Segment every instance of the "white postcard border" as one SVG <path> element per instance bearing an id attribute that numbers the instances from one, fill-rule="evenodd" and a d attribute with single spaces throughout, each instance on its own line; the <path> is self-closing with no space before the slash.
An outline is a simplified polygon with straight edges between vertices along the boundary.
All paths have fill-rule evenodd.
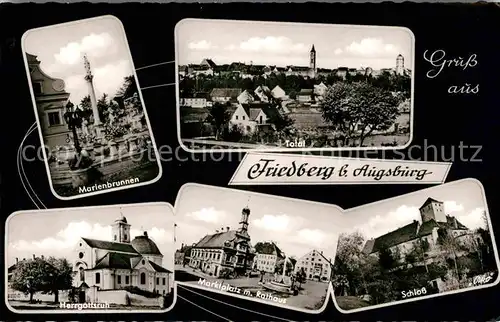
<path id="1" fill-rule="evenodd" d="M 404 149 L 410 146 L 413 140 L 415 124 L 414 123 L 414 100 L 415 66 L 415 36 L 412 30 L 406 27 L 396 26 L 385 26 L 337 24 L 285 22 L 277 21 L 262 21 L 218 19 L 188 18 L 184 18 L 175 24 L 174 33 L 175 67 L 176 110 L 177 138 L 182 149 L 189 153 L 209 153 L 215 151 L 220 153 L 225 152 L 247 152 L 251 151 L 262 152 L 285 152 L 324 151 L 342 151 L 395 150 Z M 218 149 L 214 150 L 206 149 L 191 149 L 183 143 L 181 132 L 180 96 L 179 89 L 179 60 L 178 43 L 179 39 L 178 34 L 178 29 L 181 24 L 190 21 L 209 21 L 223 23 L 232 23 L 236 22 L 245 23 L 262 23 L 301 26 L 299 25 L 313 25 L 327 27 L 362 28 L 371 29 L 375 28 L 394 29 L 399 29 L 404 30 L 410 35 L 412 44 L 411 49 L 412 55 L 411 78 L 410 109 L 410 135 L 407 142 L 403 146 L 387 147 L 351 147 L 329 148 L 267 148 L 259 149 L 258 145 L 253 149 Z"/>
<path id="2" fill-rule="evenodd" d="M 8 298 L 8 275 L 7 264 L 5 270 L 4 282 L 5 288 L 5 296 L 4 300 L 7 307 L 11 312 L 18 314 L 30 315 L 31 314 L 88 314 L 119 313 L 123 314 L 134 313 L 154 313 L 158 314 L 162 313 L 166 313 L 173 309 L 177 301 L 177 289 L 175 279 L 175 268 L 172 272 L 173 282 L 172 288 L 173 296 L 172 304 L 168 308 L 159 310 L 126 310 L 106 309 L 102 310 L 98 309 L 92 310 L 65 309 L 43 310 L 17 310 L 10 305 Z M 100 209 L 111 208 L 120 208 L 147 206 L 164 206 L 170 210 L 173 220 L 172 219 L 173 228 L 174 230 L 175 220 L 175 213 L 174 208 L 170 203 L 164 202 L 148 202 L 144 203 L 120 204 L 111 205 L 93 206 L 59 208 L 28 210 L 19 210 L 14 212 L 7 217 L 5 222 L 4 253 L 4 257 L 5 265 L 8 261 L 7 249 L 8 247 L 8 236 L 9 228 L 8 224 L 10 219 L 19 214 L 34 214 L 38 215 L 49 214 L 50 212 L 80 210 L 86 209 L 91 210 L 96 208 Z M 171 258 L 172 265 L 176 259 Z M 173 240 L 172 243 L 175 249 L 175 243 Z"/>
<path id="3" fill-rule="evenodd" d="M 157 148 L 149 118 L 136 71 L 125 30 L 123 23 L 116 17 L 112 15 L 104 15 L 96 17 L 68 22 L 47 26 L 35 28 L 26 31 L 21 38 L 21 48 L 32 102 L 39 134 L 41 144 L 45 147 L 45 141 L 42 130 L 32 83 L 24 43 L 27 36 L 30 32 L 34 32 L 40 30 L 44 30 L 56 27 L 60 27 L 104 19 L 112 19 L 116 21 L 124 39 L 123 40 L 128 49 L 128 56 L 132 69 L 138 91 L 138 95 L 143 108 L 145 118 L 148 128 L 152 145 L 155 155 L 158 168 L 158 173 L 156 177 L 150 181 L 137 183 L 129 185 L 111 188 L 93 192 L 78 194 L 71 196 L 61 196 L 55 191 L 49 165 L 47 154 L 43 147 L 42 151 L 51 193 L 57 198 L 61 200 L 72 200 L 105 193 L 123 190 L 136 187 L 152 184 L 158 181 L 162 176 L 163 170 L 159 153 Z"/>

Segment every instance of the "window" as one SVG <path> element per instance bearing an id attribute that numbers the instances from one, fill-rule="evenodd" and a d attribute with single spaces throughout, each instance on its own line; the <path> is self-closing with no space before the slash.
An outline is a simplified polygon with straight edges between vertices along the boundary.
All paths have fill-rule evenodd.
<path id="1" fill-rule="evenodd" d="M 163 290 L 163 294 L 164 296 L 166 291 L 164 290 Z"/>
<path id="2" fill-rule="evenodd" d="M 145 283 L 146 285 L 146 275 L 144 272 L 140 274 L 140 284 L 144 285 Z"/>
<path id="3" fill-rule="evenodd" d="M 84 253 L 82 252 L 79 253 L 79 257 L 81 260 L 84 256 Z"/>
<path id="4" fill-rule="evenodd" d="M 166 279 L 164 276 L 162 279 L 162 285 L 166 285 Z"/>
<path id="5" fill-rule="evenodd" d="M 85 273 L 83 267 L 80 267 L 79 270 L 80 281 L 83 282 L 85 281 Z"/>
<path id="6" fill-rule="evenodd" d="M 114 241 L 118 240 L 117 239 L 117 235 L 114 235 Z"/>
<path id="7" fill-rule="evenodd" d="M 128 237 L 127 238 L 127 234 L 125 234 L 124 237 L 124 241 L 126 241 Z"/>
<path id="8" fill-rule="evenodd" d="M 242 120 L 245 120 L 245 116 L 242 116 Z"/>
<path id="9" fill-rule="evenodd" d="M 117 278 L 117 283 L 120 284 L 121 284 L 121 275 L 118 275 Z"/>
<path id="10" fill-rule="evenodd" d="M 262 114 L 259 118 L 259 123 L 262 124 L 263 124 L 263 118 Z"/>
<path id="11" fill-rule="evenodd" d="M 95 283 L 98 284 L 100 283 L 100 279 L 101 279 L 100 273 L 96 273 L 95 276 Z"/>
<path id="12" fill-rule="evenodd" d="M 238 115 L 235 115 L 235 119 L 238 120 Z"/>
<path id="13" fill-rule="evenodd" d="M 125 276 L 125 284 L 128 285 L 129 283 L 129 276 Z"/>
<path id="14" fill-rule="evenodd" d="M 143 258 L 142 263 L 144 266 L 145 264 L 145 260 Z"/>
<path id="15" fill-rule="evenodd" d="M 157 285 L 161 283 L 160 282 L 159 277 L 156 278 L 156 283 Z"/>
<path id="16" fill-rule="evenodd" d="M 32 83 L 34 95 L 38 95 L 43 94 L 43 90 L 42 83 L 40 82 L 34 82 Z"/>
<path id="17" fill-rule="evenodd" d="M 49 112 L 48 114 L 47 112 L 48 118 L 49 126 L 62 125 L 59 112 Z"/>

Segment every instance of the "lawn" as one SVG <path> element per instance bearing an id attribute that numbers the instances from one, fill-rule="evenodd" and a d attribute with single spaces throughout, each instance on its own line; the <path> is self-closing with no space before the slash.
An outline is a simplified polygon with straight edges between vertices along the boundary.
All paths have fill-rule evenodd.
<path id="1" fill-rule="evenodd" d="M 339 307 L 344 310 L 350 310 L 369 306 L 371 305 L 367 302 L 355 296 L 336 296 L 335 299 L 336 302 Z"/>

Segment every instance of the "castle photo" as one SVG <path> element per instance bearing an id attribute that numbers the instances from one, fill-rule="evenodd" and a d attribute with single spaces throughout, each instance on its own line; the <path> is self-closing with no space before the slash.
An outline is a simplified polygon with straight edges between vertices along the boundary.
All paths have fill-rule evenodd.
<path id="1" fill-rule="evenodd" d="M 56 210 L 37 212 L 18 213 L 9 219 L 8 232 L 8 297 L 9 305 L 18 310 L 61 309 L 61 303 L 68 304 L 100 303 L 107 306 L 102 309 L 152 311 L 168 309 L 173 302 L 173 214 L 170 206 L 163 204 L 145 204 L 140 206 L 136 205 Z M 44 227 L 43 232 L 30 233 L 31 229 L 15 230 L 28 221 L 40 221 L 38 225 L 28 227 Z M 58 283 L 48 282 L 55 273 L 58 277 Z M 142 221 L 147 217 L 148 223 Z"/>
<path id="2" fill-rule="evenodd" d="M 256 22 L 187 19 L 181 22 L 176 29 L 176 42 L 179 97 L 180 139 L 187 149 L 206 149 L 215 147 L 229 149 L 281 149 L 293 147 L 289 142 L 299 140 L 301 148 L 339 148 L 398 147 L 409 143 L 412 127 L 412 88 L 413 38 L 408 30 L 395 28 Z M 349 106 L 353 113 L 338 113 L 344 100 L 360 102 Z M 378 99 L 367 104 L 362 95 L 376 95 Z M 222 31 L 226 37 L 218 36 Z"/>
<path id="3" fill-rule="evenodd" d="M 354 228 L 340 236 L 333 268 L 333 282 L 336 303 L 340 309 L 348 311 L 381 304 L 419 298 L 428 295 L 464 290 L 494 283 L 498 276 L 498 259 L 490 227 L 489 218 L 480 187 L 476 181 L 466 179 L 358 208 L 349 213 Z"/>
<path id="4" fill-rule="evenodd" d="M 340 217 L 341 213 L 337 208 L 326 205 L 306 203 L 298 200 L 284 200 L 274 196 L 269 196 L 228 189 L 191 184 L 183 187 L 178 202 L 176 220 L 178 240 L 175 256 L 175 271 L 176 281 L 179 288 L 186 286 L 203 288 L 218 291 L 209 285 L 218 283 L 227 287 L 233 293 L 268 304 L 310 312 L 322 310 L 326 302 L 332 273 L 332 259 L 338 234 L 333 230 L 327 230 L 323 228 L 328 219 Z M 312 219 L 305 214 L 315 214 Z"/>
<path id="5" fill-rule="evenodd" d="M 116 190 L 147 183 L 159 177 L 161 171 L 147 115 L 137 83 L 134 68 L 123 29 L 119 21 L 110 15 L 66 24 L 29 30 L 23 39 L 26 68 L 30 82 L 40 136 L 45 149 L 48 176 L 52 192 L 59 198 L 68 199 L 112 189 Z"/>

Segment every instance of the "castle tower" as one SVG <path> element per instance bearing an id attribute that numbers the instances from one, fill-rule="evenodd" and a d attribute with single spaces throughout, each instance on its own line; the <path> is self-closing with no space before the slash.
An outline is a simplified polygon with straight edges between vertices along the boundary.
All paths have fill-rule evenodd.
<path id="1" fill-rule="evenodd" d="M 86 55 L 83 55 L 85 71 L 86 71 L 85 80 L 87 82 L 89 95 L 92 108 L 94 121 L 94 125 L 96 132 L 97 137 L 102 137 L 102 130 L 101 128 L 102 122 L 101 122 L 97 106 L 97 101 L 94 87 L 93 82 L 93 75 L 91 70 L 90 63 Z"/>
<path id="2" fill-rule="evenodd" d="M 403 75 L 404 73 L 404 58 L 400 53 L 397 57 L 396 62 L 396 74 L 399 75 Z"/>
<path id="3" fill-rule="evenodd" d="M 241 218 L 239 223 L 240 225 L 240 229 L 239 227 L 238 233 L 244 236 L 249 236 L 248 233 L 248 225 L 249 225 L 248 221 L 250 213 L 250 209 L 247 207 L 246 207 L 242 209 L 242 211 Z"/>
<path id="4" fill-rule="evenodd" d="M 315 48 L 313 43 L 310 53 L 310 62 L 309 66 L 311 68 L 309 69 L 316 70 L 316 53 Z"/>
<path id="5" fill-rule="evenodd" d="M 430 198 L 429 197 L 419 209 L 421 215 L 422 223 L 432 220 L 439 222 L 446 223 L 447 221 L 446 215 L 444 211 L 444 203 L 440 201 Z"/>
<path id="6" fill-rule="evenodd" d="M 131 225 L 127 223 L 127 219 L 122 215 L 117 219 L 116 219 L 112 226 L 112 242 L 126 243 L 130 243 L 130 227 Z"/>

